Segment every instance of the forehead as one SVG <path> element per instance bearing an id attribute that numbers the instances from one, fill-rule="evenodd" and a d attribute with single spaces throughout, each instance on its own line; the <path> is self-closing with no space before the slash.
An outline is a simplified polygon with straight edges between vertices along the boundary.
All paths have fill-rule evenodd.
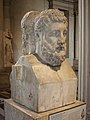
<path id="1" fill-rule="evenodd" d="M 55 30 L 59 29 L 62 30 L 67 28 L 67 25 L 62 22 L 53 22 L 55 23 L 51 23 L 49 26 L 51 30 Z"/>

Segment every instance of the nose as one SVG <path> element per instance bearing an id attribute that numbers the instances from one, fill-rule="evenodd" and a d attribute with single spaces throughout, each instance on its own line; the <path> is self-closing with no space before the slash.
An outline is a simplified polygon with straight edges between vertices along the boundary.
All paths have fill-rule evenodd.
<path id="1" fill-rule="evenodd" d="M 61 43 L 59 39 L 58 38 L 57 44 L 60 44 Z"/>
<path id="2" fill-rule="evenodd" d="M 63 45 L 65 43 L 64 40 L 60 39 L 62 40 L 58 40 L 57 43 L 59 45 Z"/>
<path id="3" fill-rule="evenodd" d="M 64 44 L 66 40 L 66 36 L 64 36 L 63 30 L 61 33 L 61 38 L 60 36 L 61 40 L 60 40 L 62 44 Z"/>

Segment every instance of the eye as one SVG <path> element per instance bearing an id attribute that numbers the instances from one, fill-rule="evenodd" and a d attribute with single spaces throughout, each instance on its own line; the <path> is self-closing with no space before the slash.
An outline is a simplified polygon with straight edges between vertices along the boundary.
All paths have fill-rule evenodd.
<path id="1" fill-rule="evenodd" d="M 51 31 L 53 32 L 48 33 L 49 38 L 50 37 L 55 36 L 55 32 Z"/>
<path id="2" fill-rule="evenodd" d="M 61 32 L 59 30 L 55 30 L 51 32 L 47 35 L 50 37 L 55 37 L 56 35 L 56 37 L 60 36 Z"/>
<path id="3" fill-rule="evenodd" d="M 67 34 L 67 30 L 64 30 L 63 33 L 63 34 L 65 38 Z"/>
<path id="4" fill-rule="evenodd" d="M 57 29 L 56 34 L 57 37 L 60 36 L 61 32 L 58 30 Z"/>

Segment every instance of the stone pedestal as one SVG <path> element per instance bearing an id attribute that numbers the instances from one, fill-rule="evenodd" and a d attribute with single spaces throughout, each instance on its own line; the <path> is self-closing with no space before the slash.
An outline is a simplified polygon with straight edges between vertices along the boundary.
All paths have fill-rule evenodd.
<path id="1" fill-rule="evenodd" d="M 34 112 L 19 104 L 18 104 L 11 99 L 7 100 L 5 100 L 5 120 L 85 120 L 86 116 L 85 114 L 86 112 L 86 104 L 82 102 L 78 101 L 77 101 L 74 103 L 70 105 L 59 108 L 45 112 L 39 113 Z"/>

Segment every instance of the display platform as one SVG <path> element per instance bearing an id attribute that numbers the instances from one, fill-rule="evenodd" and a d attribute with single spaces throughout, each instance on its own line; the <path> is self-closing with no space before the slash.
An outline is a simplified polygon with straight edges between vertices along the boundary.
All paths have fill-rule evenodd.
<path id="1" fill-rule="evenodd" d="M 85 120 L 86 116 L 86 104 L 84 102 L 76 101 L 75 103 L 62 107 L 48 111 L 40 113 L 38 113 L 34 112 L 29 109 L 28 109 L 25 107 L 15 102 L 11 99 L 7 99 L 9 100 L 5 100 L 5 120 Z"/>

